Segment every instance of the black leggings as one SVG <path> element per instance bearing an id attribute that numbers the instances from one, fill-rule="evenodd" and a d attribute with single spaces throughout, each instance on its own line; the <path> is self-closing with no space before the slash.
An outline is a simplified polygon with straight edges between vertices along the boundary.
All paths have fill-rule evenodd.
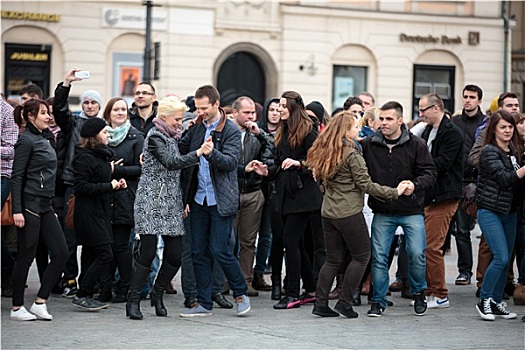
<path id="1" fill-rule="evenodd" d="M 287 295 L 291 297 L 299 297 L 300 285 L 300 279 L 303 278 L 304 289 L 308 292 L 314 292 L 316 288 L 311 265 L 308 255 L 304 246 L 304 234 L 308 222 L 308 218 L 311 213 L 295 213 L 282 216 L 284 225 L 283 234 L 283 242 L 286 252 L 286 259 Z"/>
<path id="2" fill-rule="evenodd" d="M 110 268 L 113 257 L 112 248 L 112 244 L 108 243 L 103 245 L 93 246 L 82 245 L 81 264 L 81 269 L 82 271 L 79 280 L 79 289 L 77 293 L 77 297 L 85 297 L 93 295 L 93 290 L 96 284 L 100 279 L 101 276 L 107 275 Z"/>
<path id="3" fill-rule="evenodd" d="M 50 262 L 42 276 L 40 289 L 37 294 L 37 297 L 47 300 L 55 283 L 61 275 L 67 257 L 68 251 L 67 246 L 63 232 L 59 222 L 52 209 L 49 198 L 30 196 L 25 195 L 24 200 L 23 213 L 25 220 L 25 225 L 21 228 L 17 228 L 18 236 L 18 253 L 16 262 L 13 273 L 13 293 L 12 306 L 23 306 L 24 302 L 24 292 L 30 267 L 35 257 L 39 240 L 41 240 L 49 250 L 51 258 Z"/>
<path id="4" fill-rule="evenodd" d="M 164 242 L 163 257 L 163 262 L 167 262 L 171 267 L 181 267 L 182 245 L 182 236 L 173 237 L 171 236 L 161 236 Z M 150 267 L 156 255 L 158 239 L 158 235 L 140 235 L 141 245 L 141 253 L 138 262 L 141 266 Z"/>

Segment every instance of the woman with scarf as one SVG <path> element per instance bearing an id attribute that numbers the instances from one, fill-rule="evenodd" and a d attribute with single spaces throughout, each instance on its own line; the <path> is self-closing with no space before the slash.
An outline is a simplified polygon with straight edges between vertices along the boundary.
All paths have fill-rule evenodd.
<path id="1" fill-rule="evenodd" d="M 115 303 L 127 301 L 132 265 L 132 254 L 129 242 L 130 233 L 134 226 L 134 219 L 133 210 L 136 192 L 141 171 L 139 158 L 143 147 L 144 135 L 131 125 L 128 115 L 128 106 L 125 100 L 119 96 L 108 100 L 103 114 L 103 118 L 109 126 L 109 148 L 115 152 L 115 172 L 126 180 L 127 188 L 113 193 L 112 222 L 113 248 L 114 262 L 109 275 L 104 277 L 103 286 L 99 300 L 104 301 L 111 301 Z M 115 268 L 118 268 L 119 278 L 116 294 L 112 297 L 111 288 Z"/>
<path id="2" fill-rule="evenodd" d="M 396 189 L 386 186 L 381 186 L 371 181 L 365 162 L 360 151 L 360 147 L 356 142 L 359 132 L 358 124 L 352 112 L 346 111 L 337 114 L 309 150 L 306 164 L 313 172 L 318 180 L 322 180 L 325 188 L 324 198 L 321 211 L 326 249 L 326 260 L 320 272 L 317 286 L 316 303 L 312 312 L 316 315 L 324 317 L 339 316 L 339 313 L 349 318 L 355 318 L 359 315 L 352 309 L 352 295 L 359 285 L 369 260 L 371 252 L 369 235 L 363 213 L 364 199 L 365 192 L 377 197 L 389 199 L 397 199 L 406 189 L 407 183 L 401 182 Z M 342 285 L 342 292 L 339 300 L 335 307 L 338 312 L 333 311 L 328 305 L 329 293 L 335 277 L 343 262 L 347 249 L 350 253 L 351 262 L 344 268 L 345 272 Z"/>
<path id="3" fill-rule="evenodd" d="M 205 141 L 199 149 L 184 156 L 180 155 L 178 144 L 181 137 L 183 116 L 187 109 L 186 105 L 173 95 L 162 100 L 158 106 L 157 115 L 153 120 L 154 126 L 148 133 L 144 143 L 142 173 L 138 186 L 134 208 L 135 222 L 135 233 L 140 235 L 141 251 L 140 257 L 133 267 L 130 290 L 126 307 L 126 315 L 131 319 L 142 320 L 143 316 L 140 310 L 140 293 L 149 273 L 151 265 L 156 253 L 158 238 L 160 234 L 164 242 L 163 259 L 152 291 L 150 295 L 151 305 L 155 307 L 156 316 L 167 316 L 167 312 L 162 299 L 165 286 L 176 274 L 181 264 L 182 244 L 182 235 L 184 235 L 182 190 L 180 182 L 180 169 L 198 164 L 200 155 L 209 155 L 213 149 L 211 138 Z"/>

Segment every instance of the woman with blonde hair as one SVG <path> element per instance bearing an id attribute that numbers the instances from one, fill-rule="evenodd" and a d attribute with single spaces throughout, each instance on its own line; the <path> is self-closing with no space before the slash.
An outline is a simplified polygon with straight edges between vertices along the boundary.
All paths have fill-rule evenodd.
<path id="1" fill-rule="evenodd" d="M 157 115 L 153 120 L 154 126 L 150 130 L 144 142 L 142 173 L 139 181 L 134 209 L 135 221 L 135 233 L 140 236 L 141 246 L 141 254 L 133 269 L 128 300 L 126 307 L 126 315 L 132 319 L 141 320 L 143 316 L 140 310 L 140 293 L 149 273 L 152 262 L 156 254 L 158 236 L 161 235 L 164 242 L 163 259 L 150 298 L 157 316 L 167 316 L 167 312 L 162 299 L 164 288 L 173 278 L 181 265 L 182 243 L 182 234 L 184 236 L 182 191 L 180 181 L 180 169 L 198 164 L 200 155 L 209 155 L 213 149 L 213 144 L 211 140 L 206 140 L 199 149 L 181 157 L 178 145 L 182 132 L 182 120 L 188 107 L 175 96 L 169 96 L 162 100 L 158 106 Z"/>
<path id="2" fill-rule="evenodd" d="M 312 314 L 324 317 L 340 316 L 328 306 L 328 295 L 338 270 L 343 261 L 346 249 L 350 251 L 351 261 L 346 270 L 340 298 L 334 309 L 348 318 L 355 318 L 359 316 L 352 308 L 352 294 L 361 281 L 371 254 L 370 240 L 365 220 L 362 211 L 364 204 L 364 192 L 369 193 L 375 196 L 388 199 L 396 199 L 406 190 L 407 184 L 402 182 L 395 188 L 379 185 L 371 181 L 366 165 L 356 141 L 358 137 L 358 126 L 353 114 L 345 111 L 338 114 L 334 117 L 310 149 L 305 164 L 312 171 L 316 178 L 324 183 L 325 191 L 321 212 L 322 217 L 326 252 L 326 260 L 320 272 L 316 293 L 316 301 Z"/>

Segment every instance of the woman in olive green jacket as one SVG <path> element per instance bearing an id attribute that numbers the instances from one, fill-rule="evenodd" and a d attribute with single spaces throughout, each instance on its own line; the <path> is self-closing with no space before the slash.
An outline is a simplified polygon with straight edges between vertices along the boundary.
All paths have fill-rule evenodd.
<path id="1" fill-rule="evenodd" d="M 313 310 L 314 314 L 325 317 L 343 315 L 350 318 L 355 318 L 359 316 L 352 308 L 351 302 L 353 293 L 361 280 L 370 257 L 371 252 L 369 234 L 362 211 L 364 204 L 364 192 L 374 196 L 389 199 L 396 199 L 405 191 L 407 184 L 402 182 L 395 188 L 379 185 L 371 181 L 365 162 L 360 151 L 360 147 L 355 141 L 358 137 L 359 128 L 352 112 L 341 112 L 333 118 L 309 151 L 306 164 L 313 172 L 317 179 L 323 181 L 325 192 L 321 211 L 325 240 L 326 260 L 320 272 L 316 293 L 316 303 Z M 352 259 L 346 270 L 341 296 L 335 307 L 336 313 L 328 305 L 328 295 L 338 270 L 343 261 L 346 248 L 350 251 Z"/>

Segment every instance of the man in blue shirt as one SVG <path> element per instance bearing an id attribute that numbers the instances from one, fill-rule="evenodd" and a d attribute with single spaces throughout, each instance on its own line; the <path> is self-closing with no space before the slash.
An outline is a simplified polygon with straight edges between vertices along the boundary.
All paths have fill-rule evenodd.
<path id="1" fill-rule="evenodd" d="M 190 128 L 179 144 L 181 155 L 198 149 L 205 140 L 211 138 L 215 146 L 211 154 L 205 157 L 201 157 L 199 165 L 186 172 L 189 180 L 186 197 L 190 203 L 190 221 L 192 240 L 192 256 L 197 286 L 197 303 L 189 310 L 179 315 L 182 317 L 210 316 L 213 305 L 212 297 L 213 277 L 213 258 L 214 256 L 223 269 L 236 302 L 238 315 L 245 315 L 250 309 L 250 300 L 246 294 L 247 286 L 238 262 L 229 246 L 234 217 L 239 205 L 239 192 L 237 180 L 237 169 L 240 153 L 240 132 L 233 122 L 227 118 L 219 105 L 220 97 L 219 92 L 212 86 L 206 85 L 199 88 L 195 94 L 195 104 L 198 117 L 195 125 Z"/>

